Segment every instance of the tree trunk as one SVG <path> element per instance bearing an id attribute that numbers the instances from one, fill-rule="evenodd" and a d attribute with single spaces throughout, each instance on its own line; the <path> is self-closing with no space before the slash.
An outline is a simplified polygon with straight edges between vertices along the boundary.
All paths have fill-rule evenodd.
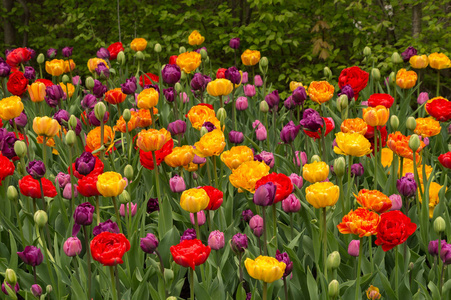
<path id="1" fill-rule="evenodd" d="M 6 46 L 11 46 L 15 45 L 15 32 L 14 27 L 10 20 L 9 21 L 9 17 L 6 16 L 4 19 L 4 41 Z M 6 10 L 7 14 L 8 13 L 12 10 L 13 4 L 13 0 L 3 0 L 3 6 Z"/>
<path id="2" fill-rule="evenodd" d="M 26 3 L 26 1 L 22 0 L 18 0 L 18 1 L 22 6 L 24 10 L 23 22 L 25 27 L 28 27 L 30 16 L 30 11 Z M 26 47 L 28 43 L 28 30 L 27 28 L 24 30 L 22 47 Z"/>
<path id="3" fill-rule="evenodd" d="M 421 33 L 421 27 L 422 9 L 422 5 L 420 1 L 419 3 L 413 6 L 412 9 L 412 37 L 414 38 L 418 38 L 420 33 Z"/>

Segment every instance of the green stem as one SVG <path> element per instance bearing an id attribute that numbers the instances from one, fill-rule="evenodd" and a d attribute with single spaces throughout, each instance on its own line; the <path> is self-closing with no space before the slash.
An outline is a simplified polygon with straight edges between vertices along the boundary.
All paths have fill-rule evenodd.
<path id="1" fill-rule="evenodd" d="M 277 217 L 276 204 L 275 202 L 272 206 L 272 210 L 273 224 L 273 237 L 275 244 L 275 248 L 278 249 L 277 229 Z"/>
<path id="2" fill-rule="evenodd" d="M 195 223 L 195 227 L 197 239 L 201 240 L 200 231 L 198 222 L 198 218 L 197 213 L 193 213 Z"/>
<path id="3" fill-rule="evenodd" d="M 237 126 L 236 113 L 235 96 L 235 86 L 233 87 L 232 96 L 232 111 L 233 127 L 236 132 L 237 130 Z"/>
<path id="4" fill-rule="evenodd" d="M 96 209 L 97 221 L 97 225 L 99 225 L 100 221 L 100 211 L 99 196 L 96 196 L 95 200 L 96 202 Z"/>
<path id="5" fill-rule="evenodd" d="M 88 279 L 88 299 L 91 299 L 91 293 L 92 289 L 91 284 L 91 272 L 92 274 L 91 267 L 91 257 L 89 245 L 88 232 L 86 226 L 83 226 L 83 229 L 85 241 L 86 254 L 87 260 L 88 273 L 87 271 Z"/>
<path id="6" fill-rule="evenodd" d="M 283 279 L 284 288 L 285 300 L 286 300 L 290 299 L 288 297 L 288 288 L 287 284 L 286 279 L 285 277 L 281 278 Z"/>
<path id="7" fill-rule="evenodd" d="M 262 291 L 263 296 L 263 300 L 267 300 L 267 283 L 265 282 L 263 282 L 263 293 Z"/>
<path id="8" fill-rule="evenodd" d="M 370 235 L 368 240 L 369 252 L 371 268 L 371 274 L 375 273 L 374 272 L 374 261 L 372 251 L 372 236 Z"/>
<path id="9" fill-rule="evenodd" d="M 211 171 L 210 166 L 208 160 L 206 161 L 207 169 L 208 181 L 208 185 L 210 185 L 212 181 L 211 176 Z"/>
<path id="10" fill-rule="evenodd" d="M 276 118 L 277 114 L 275 109 L 273 109 L 273 124 L 272 124 L 274 133 L 274 137 L 273 138 L 275 142 L 277 139 L 276 122 Z M 277 143 L 274 142 L 273 144 L 274 148 L 273 147 L 273 152 L 275 152 Z"/>
<path id="11" fill-rule="evenodd" d="M 101 125 L 101 137 L 100 135 L 101 149 L 104 145 L 104 128 L 103 115 L 101 121 L 100 119 Z M 103 163 L 104 159 L 104 150 L 100 150 L 100 158 L 102 161 Z"/>
<path id="12" fill-rule="evenodd" d="M 43 140 L 43 162 L 45 167 L 47 168 L 46 159 L 46 145 L 47 139 L 44 135 Z"/>
<path id="13" fill-rule="evenodd" d="M 267 255 L 267 241 L 266 224 L 266 206 L 262 206 L 262 210 L 263 226 L 263 252 L 266 257 Z"/>
<path id="14" fill-rule="evenodd" d="M 121 233 L 124 233 L 122 228 L 120 215 L 119 212 L 117 204 L 116 196 L 112 196 L 113 203 L 115 211 L 117 222 Z"/>
<path id="15" fill-rule="evenodd" d="M 377 182 L 377 160 L 378 162 L 377 153 L 377 146 L 378 142 L 377 137 L 378 136 L 377 131 L 377 126 L 375 126 L 374 129 L 374 190 L 377 190 L 378 185 Z M 349 165 L 349 169 L 351 166 L 352 165 Z"/>
<path id="16" fill-rule="evenodd" d="M 154 168 L 156 175 L 155 173 L 156 182 L 157 196 L 161 204 L 162 200 L 160 196 L 160 191 L 159 176 L 159 172 L 156 158 L 155 151 L 152 151 L 153 160 L 154 164 Z M 160 204 L 160 211 L 162 206 Z M 162 213 L 161 210 L 160 213 Z"/>
<path id="17" fill-rule="evenodd" d="M 194 272 L 192 268 L 189 268 L 190 278 L 190 298 L 191 300 L 195 300 L 194 295 Z"/>
<path id="18" fill-rule="evenodd" d="M 158 256 L 160 263 L 160 269 L 162 276 L 163 283 L 165 292 L 166 299 L 168 296 L 166 289 L 166 286 L 164 274 L 164 270 L 165 270 L 162 258 L 159 252 L 157 251 L 159 250 L 155 250 L 155 254 Z"/>
<path id="19" fill-rule="evenodd" d="M 49 256 L 49 252 L 45 238 L 41 237 L 43 236 L 43 228 L 41 228 L 41 229 L 39 232 L 40 239 L 42 242 L 43 246 L 43 250 L 45 254 L 46 262 L 47 269 L 50 276 L 51 282 L 53 287 L 56 288 L 58 288 L 54 279 L 54 275 L 51 268 L 51 262 Z"/>
<path id="20" fill-rule="evenodd" d="M 347 180 L 348 184 L 347 189 L 347 195 L 345 199 L 350 199 L 351 190 L 352 186 L 351 179 L 351 167 L 353 159 L 354 158 L 350 155 L 348 155 L 348 176 Z M 347 210 L 349 210 L 348 208 Z"/>
<path id="21" fill-rule="evenodd" d="M 423 192 L 422 187 L 420 183 L 417 167 L 416 160 L 416 151 L 413 151 L 413 162 L 414 176 L 415 180 L 418 184 L 419 192 L 424 206 L 425 204 L 425 198 Z M 419 197 L 415 197 L 417 198 L 417 202 L 418 212 L 420 207 L 419 204 Z"/>
<path id="22" fill-rule="evenodd" d="M 216 162 L 216 158 L 215 156 L 211 156 L 211 160 L 213 161 L 213 172 L 215 180 L 215 185 L 217 186 L 214 186 L 218 189 L 220 188 L 219 185 L 217 170 Z"/>
<path id="23" fill-rule="evenodd" d="M 327 229 L 326 210 L 328 208 L 324 207 L 322 209 L 322 227 L 323 233 L 322 231 L 323 253 L 323 271 L 326 281 L 327 282 L 328 282 L 327 275 L 327 268 L 326 264 L 327 256 Z"/>
<path id="24" fill-rule="evenodd" d="M 69 159 L 70 180 L 71 188 L 71 206 L 70 215 L 71 217 L 73 213 L 75 208 L 74 186 L 74 175 L 72 163 L 73 163 L 73 158 L 72 147 L 68 145 Z"/>
<path id="25" fill-rule="evenodd" d="M 345 212 L 345 200 L 342 195 L 343 193 L 343 181 L 342 176 L 340 176 L 338 177 L 339 191 L 340 191 L 339 196 L 339 200 L 341 203 L 343 217 L 346 213 Z"/>
<path id="26" fill-rule="evenodd" d="M 398 276 L 399 270 L 398 253 L 398 246 L 397 246 L 393 249 L 395 249 L 395 283 L 395 290 L 396 298 L 399 299 L 398 292 L 399 280 Z"/>
<path id="27" fill-rule="evenodd" d="M 438 68 L 437 73 L 437 84 L 436 97 L 439 97 L 440 93 L 440 71 Z"/>
<path id="28" fill-rule="evenodd" d="M 111 291 L 113 298 L 113 300 L 117 300 L 118 298 L 118 293 L 117 293 L 114 273 L 114 267 L 112 266 L 110 266 L 110 272 L 112 287 L 112 291 Z"/>
<path id="29" fill-rule="evenodd" d="M 22 240 L 22 245 L 24 248 L 27 244 L 24 237 L 22 225 L 22 221 L 21 221 L 19 212 L 18 205 L 17 201 L 14 201 L 14 205 L 17 219 L 18 220 L 18 224 L 20 232 L 21 242 Z"/>
<path id="30" fill-rule="evenodd" d="M 244 280 L 243 279 L 243 272 L 241 263 L 242 261 L 242 254 L 243 253 L 239 252 L 239 260 L 238 264 L 239 270 L 239 276 L 240 282 L 241 284 Z"/>
<path id="31" fill-rule="evenodd" d="M 266 130 L 268 130 L 268 114 L 267 112 L 263 114 L 265 114 L 265 122 Z M 270 150 L 270 140 L 267 136 L 266 140 L 267 144 L 267 148 L 269 152 Z"/>
<path id="32" fill-rule="evenodd" d="M 290 215 L 290 236 L 292 240 L 294 238 L 294 234 L 293 221 L 293 213 L 288 214 Z"/>
<path id="33" fill-rule="evenodd" d="M 359 252 L 358 263 L 357 272 L 356 285 L 355 296 L 355 300 L 360 300 L 360 294 L 361 296 L 360 289 L 360 280 L 361 268 L 362 250 L 362 240 L 360 237 Z"/>

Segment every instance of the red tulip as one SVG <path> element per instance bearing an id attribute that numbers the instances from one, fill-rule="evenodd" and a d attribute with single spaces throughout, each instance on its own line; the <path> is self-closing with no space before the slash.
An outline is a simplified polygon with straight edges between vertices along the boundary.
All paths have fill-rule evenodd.
<path id="1" fill-rule="evenodd" d="M 451 152 L 448 152 L 444 154 L 441 154 L 438 158 L 439 162 L 445 167 L 451 169 Z"/>
<path id="2" fill-rule="evenodd" d="M 417 228 L 416 224 L 411 222 L 411 219 L 398 210 L 394 210 L 382 214 L 380 222 L 377 228 L 377 238 L 375 242 L 376 245 L 381 245 L 383 250 L 384 251 L 388 251 L 396 246 L 405 242 L 409 236 L 413 234 Z"/>
<path id="3" fill-rule="evenodd" d="M 130 250 L 130 244 L 125 235 L 120 233 L 102 232 L 94 237 L 90 244 L 91 252 L 93 259 L 97 261 L 105 266 L 114 266 L 118 264 L 122 264 L 123 262 L 122 258 L 125 253 Z"/>
<path id="4" fill-rule="evenodd" d="M 78 184 L 77 189 L 80 194 L 86 197 L 99 196 L 100 194 L 98 190 L 97 189 L 97 185 L 98 175 L 100 174 L 97 174 L 93 175 L 85 176 L 78 180 Z"/>
<path id="5" fill-rule="evenodd" d="M 222 205 L 223 201 L 223 192 L 211 186 L 203 186 L 198 188 L 204 189 L 207 193 L 207 194 L 210 199 L 209 203 L 206 209 L 204 210 L 216 210 Z"/>
<path id="6" fill-rule="evenodd" d="M 274 173 L 274 172 L 270 174 L 263 177 L 259 180 L 256 183 L 255 189 L 257 189 L 262 185 L 271 182 L 277 187 L 276 192 L 274 203 L 277 203 L 283 200 L 289 196 L 293 191 L 293 186 L 290 178 L 284 174 L 280 173 Z"/>
<path id="7" fill-rule="evenodd" d="M 34 198 L 41 198 L 40 184 L 38 180 L 33 179 L 31 175 L 28 175 L 19 180 L 19 187 L 20 191 L 24 196 L 28 196 Z M 55 197 L 57 194 L 56 188 L 51 181 L 45 178 L 41 178 L 44 194 L 47 197 Z"/>
<path id="8" fill-rule="evenodd" d="M 173 260 L 178 264 L 185 267 L 191 267 L 194 271 L 195 266 L 203 264 L 207 259 L 212 249 L 208 246 L 203 245 L 201 241 L 197 239 L 191 240 L 185 240 L 177 245 L 170 247 L 170 251 L 173 257 Z"/>

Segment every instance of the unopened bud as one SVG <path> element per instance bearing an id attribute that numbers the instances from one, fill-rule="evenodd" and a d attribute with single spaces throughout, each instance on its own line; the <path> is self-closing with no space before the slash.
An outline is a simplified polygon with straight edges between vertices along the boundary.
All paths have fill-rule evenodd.
<path id="1" fill-rule="evenodd" d="M 145 59 L 144 55 L 142 51 L 137 51 L 136 54 L 135 53 L 137 59 L 139 60 L 143 60 Z"/>
<path id="2" fill-rule="evenodd" d="M 264 100 L 260 102 L 259 107 L 261 112 L 266 113 L 269 111 L 269 107 L 268 103 Z"/>
<path id="3" fill-rule="evenodd" d="M 134 171 L 132 166 L 128 164 L 128 165 L 125 166 L 124 173 L 125 177 L 130 181 L 133 179 Z"/>
<path id="4" fill-rule="evenodd" d="M 160 53 L 162 50 L 162 46 L 158 43 L 156 43 L 154 47 L 154 51 L 157 53 Z"/>
<path id="5" fill-rule="evenodd" d="M 420 140 L 418 135 L 416 134 L 412 134 L 410 138 L 408 144 L 410 149 L 415 152 L 419 149 L 420 145 Z"/>
<path id="6" fill-rule="evenodd" d="M 395 84 L 395 80 L 396 76 L 394 72 L 391 72 L 389 76 L 389 85 L 393 86 Z"/>
<path id="7" fill-rule="evenodd" d="M 46 292 L 47 294 L 51 293 L 53 289 L 51 285 L 47 285 L 46 288 Z"/>
<path id="8" fill-rule="evenodd" d="M 183 46 L 182 45 L 179 49 L 179 53 L 181 54 L 186 52 L 186 48 Z"/>
<path id="9" fill-rule="evenodd" d="M 410 269 L 408 270 L 413 270 L 414 267 L 414 263 L 412 262 L 410 262 L 408 268 Z"/>
<path id="10" fill-rule="evenodd" d="M 41 53 L 37 56 L 37 60 L 38 64 L 43 64 L 45 60 L 45 57 L 43 53 Z"/>
<path id="11" fill-rule="evenodd" d="M 310 163 L 317 162 L 321 162 L 321 158 L 317 155 L 313 155 L 310 160 Z"/>
<path id="12" fill-rule="evenodd" d="M 95 83 L 94 79 L 90 76 L 86 78 L 85 83 L 86 88 L 89 88 L 87 89 L 92 90 L 95 84 Z"/>
<path id="13" fill-rule="evenodd" d="M 71 115 L 68 122 L 69 128 L 70 129 L 75 130 L 77 126 L 77 118 L 73 115 Z"/>
<path id="14" fill-rule="evenodd" d="M 99 102 L 95 105 L 94 109 L 96 118 L 102 122 L 103 122 L 103 119 L 106 112 L 106 107 L 104 103 L 103 102 Z"/>
<path id="15" fill-rule="evenodd" d="M 12 269 L 7 268 L 5 272 L 5 279 L 7 283 L 8 283 L 14 288 L 17 282 L 17 277 L 15 271 Z"/>
<path id="16" fill-rule="evenodd" d="M 183 88 L 181 84 L 178 82 L 174 85 L 174 89 L 178 92 L 176 93 L 181 93 L 183 92 Z"/>
<path id="17" fill-rule="evenodd" d="M 398 52 L 394 52 L 391 57 L 391 59 L 392 63 L 397 64 L 402 63 L 403 61 L 402 57 L 400 56 Z"/>
<path id="18" fill-rule="evenodd" d="M 122 116 L 123 116 L 125 122 L 129 122 L 131 118 L 131 113 L 129 109 L 125 109 L 123 112 Z"/>
<path id="19" fill-rule="evenodd" d="M 268 58 L 266 57 L 262 57 L 259 62 L 262 67 L 267 67 L 269 63 Z"/>
<path id="20" fill-rule="evenodd" d="M 66 135 L 65 137 L 65 141 L 66 145 L 71 146 L 73 146 L 75 144 L 76 140 L 76 135 L 74 131 L 73 130 L 69 130 Z"/>
<path id="21" fill-rule="evenodd" d="M 327 268 L 332 270 L 336 269 L 340 266 L 341 260 L 341 259 L 340 255 L 338 251 L 333 251 L 335 252 L 330 253 L 328 257 L 327 258 L 326 264 Z"/>
<path id="22" fill-rule="evenodd" d="M 205 60 L 206 59 L 208 55 L 206 50 L 205 49 L 201 49 L 200 52 L 202 60 Z"/>
<path id="23" fill-rule="evenodd" d="M 342 94 L 337 100 L 337 108 L 339 111 L 340 112 L 344 111 L 348 106 L 349 102 L 348 100 L 348 96 L 346 94 Z"/>
<path id="24" fill-rule="evenodd" d="M 367 46 L 366 46 L 363 51 L 364 56 L 368 57 L 369 56 L 372 54 L 371 48 L 370 48 Z"/>
<path id="25" fill-rule="evenodd" d="M 119 196 L 119 199 L 120 203 L 121 203 L 125 204 L 130 202 L 131 200 L 130 194 L 126 191 L 128 190 L 124 190 Z"/>
<path id="26" fill-rule="evenodd" d="M 39 228 L 42 228 L 47 224 L 48 220 L 48 216 L 46 212 L 42 210 L 39 210 L 35 212 L 34 217 L 34 221 Z"/>
<path id="27" fill-rule="evenodd" d="M 177 300 L 177 298 L 173 296 L 169 296 L 171 297 L 166 298 L 166 300 Z"/>
<path id="28" fill-rule="evenodd" d="M 25 143 L 26 142 L 20 141 L 22 140 L 17 140 L 14 144 L 14 150 L 17 156 L 20 157 L 24 157 L 27 151 L 27 147 Z"/>
<path id="29" fill-rule="evenodd" d="M 11 186 L 8 187 L 7 192 L 7 196 L 8 200 L 13 201 L 17 201 L 18 197 L 18 192 L 16 188 L 16 187 L 11 185 Z"/>
<path id="30" fill-rule="evenodd" d="M 207 65 L 210 61 L 210 59 L 208 55 L 205 60 L 205 62 Z"/>
<path id="31" fill-rule="evenodd" d="M 325 66 L 327 67 L 324 67 L 323 72 L 325 77 L 328 79 L 332 78 L 332 73 L 329 67 Z"/>
<path id="32" fill-rule="evenodd" d="M 407 120 L 406 122 L 406 126 L 408 130 L 414 131 L 416 127 L 416 121 L 414 117 L 410 116 Z"/>
<path id="33" fill-rule="evenodd" d="M 338 157 L 340 158 L 335 159 L 333 164 L 334 172 L 335 173 L 337 177 L 343 177 L 346 171 L 346 163 L 344 158 L 342 157 Z"/>
<path id="34" fill-rule="evenodd" d="M 221 127 L 224 126 L 225 122 L 227 118 L 227 114 L 225 109 L 223 108 L 219 108 L 217 112 L 217 117 L 220 121 Z"/>
<path id="35" fill-rule="evenodd" d="M 396 131 L 398 129 L 399 125 L 399 119 L 396 115 L 392 115 L 390 119 L 390 124 L 393 131 Z"/>
<path id="36" fill-rule="evenodd" d="M 433 224 L 434 229 L 435 233 L 440 234 L 445 231 L 446 227 L 446 225 L 445 220 L 441 217 L 440 216 L 436 218 Z"/>
<path id="37" fill-rule="evenodd" d="M 62 76 L 62 82 L 65 84 L 72 82 L 71 81 L 68 75 L 67 76 L 66 74 Z"/>
<path id="38" fill-rule="evenodd" d="M 164 276 L 165 282 L 171 282 L 174 278 L 174 274 L 173 270 L 169 269 L 164 269 Z"/>
<path id="39" fill-rule="evenodd" d="M 205 127 L 203 125 L 200 131 L 200 135 L 201 137 L 204 136 L 207 132 L 208 134 L 208 129 Z"/>
<path id="40" fill-rule="evenodd" d="M 381 73 L 380 75 L 380 70 L 378 68 L 374 68 L 371 70 L 371 74 L 374 80 L 379 81 L 380 79 Z"/>
<path id="41" fill-rule="evenodd" d="M 120 63 L 118 64 L 124 65 L 126 61 L 124 52 L 122 51 L 120 51 L 117 56 L 117 61 Z"/>
<path id="42" fill-rule="evenodd" d="M 187 76 L 186 71 L 185 73 L 182 69 L 181 76 L 181 80 L 183 81 L 187 79 Z"/>
<path id="43" fill-rule="evenodd" d="M 334 298 L 338 297 L 339 293 L 339 283 L 338 281 L 334 279 L 329 283 L 328 290 L 329 297 Z"/>

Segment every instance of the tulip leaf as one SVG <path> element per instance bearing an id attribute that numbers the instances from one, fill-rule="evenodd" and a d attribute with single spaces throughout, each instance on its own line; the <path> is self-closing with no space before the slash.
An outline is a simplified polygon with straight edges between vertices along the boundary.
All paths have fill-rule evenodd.
<path id="1" fill-rule="evenodd" d="M 10 246 L 11 248 L 10 257 L 9 268 L 14 269 L 12 270 L 17 270 L 18 263 L 17 246 L 13 235 L 9 229 L 10 242 Z"/>
<path id="2" fill-rule="evenodd" d="M 389 281 L 386 276 L 382 273 L 380 269 L 376 266 L 380 278 L 385 291 L 391 300 L 392 299 L 396 299 L 396 296 L 394 291 Z"/>
<path id="3" fill-rule="evenodd" d="M 307 269 L 307 277 L 308 289 L 310 297 L 311 300 L 319 300 L 318 293 L 318 288 L 317 283 L 312 274 L 309 267 Z"/>

